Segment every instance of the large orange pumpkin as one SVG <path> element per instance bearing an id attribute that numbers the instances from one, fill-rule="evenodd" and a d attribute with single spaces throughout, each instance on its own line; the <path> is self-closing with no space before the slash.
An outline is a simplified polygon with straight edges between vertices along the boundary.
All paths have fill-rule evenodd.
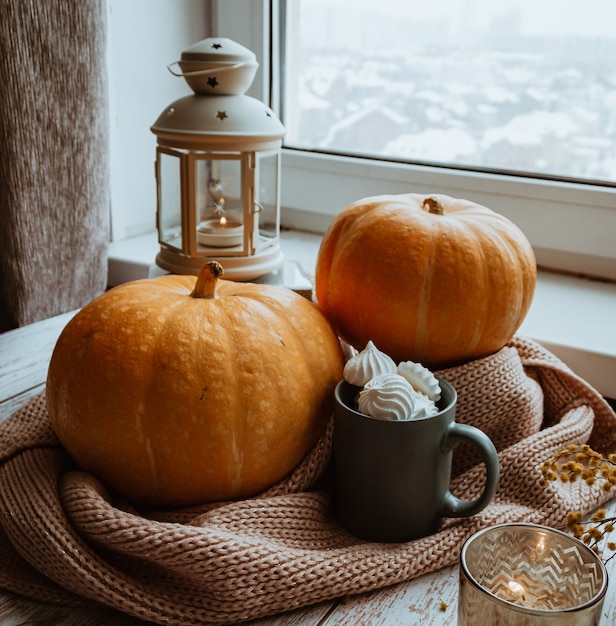
<path id="1" fill-rule="evenodd" d="M 279 287 L 217 280 L 222 268 L 215 262 L 207 264 L 196 282 L 194 277 L 172 275 L 129 283 L 110 290 L 83 308 L 68 324 L 55 346 L 49 369 L 47 385 L 47 404 L 51 423 L 59 439 L 81 468 L 94 474 L 127 499 L 153 506 L 181 506 L 253 495 L 277 482 L 294 469 L 320 436 L 333 407 L 333 388 L 342 375 L 342 358 L 339 340 L 317 306 L 292 291 Z"/>
<path id="2" fill-rule="evenodd" d="M 426 196 L 411 193 L 365 198 L 350 205 L 335 218 L 324 237 L 318 255 L 316 271 L 316 294 L 318 303 L 342 339 L 361 350 L 369 340 L 397 361 L 412 360 L 434 368 L 465 362 L 495 352 L 510 340 L 526 316 L 533 297 L 536 280 L 536 262 L 530 243 L 517 226 L 503 216 L 481 205 L 443 195 Z"/>

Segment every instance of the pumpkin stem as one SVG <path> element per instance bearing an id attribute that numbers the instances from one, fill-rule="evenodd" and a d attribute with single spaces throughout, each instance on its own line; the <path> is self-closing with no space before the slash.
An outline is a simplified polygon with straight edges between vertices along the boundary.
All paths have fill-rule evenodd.
<path id="1" fill-rule="evenodd" d="M 213 260 L 205 263 L 199 274 L 194 288 L 190 296 L 194 298 L 202 298 L 209 299 L 217 297 L 215 292 L 217 280 L 223 275 L 223 268 L 219 262 Z"/>
<path id="2" fill-rule="evenodd" d="M 429 197 L 424 199 L 422 207 L 427 209 L 429 213 L 433 214 L 444 215 L 444 209 L 442 205 L 435 197 Z"/>

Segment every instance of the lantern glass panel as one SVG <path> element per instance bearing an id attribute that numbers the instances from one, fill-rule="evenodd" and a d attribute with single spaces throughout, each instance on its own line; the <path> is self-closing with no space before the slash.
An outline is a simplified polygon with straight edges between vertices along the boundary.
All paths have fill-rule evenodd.
<path id="1" fill-rule="evenodd" d="M 181 173 L 180 156 L 158 150 L 157 155 L 158 197 L 158 222 L 159 242 L 178 249 L 182 249 L 182 221 L 181 208 L 182 204 L 181 189 Z"/>
<path id="2" fill-rule="evenodd" d="M 278 151 L 257 153 L 255 180 L 255 200 L 258 219 L 258 231 L 259 235 L 257 249 L 267 247 L 273 244 L 279 236 L 279 179 L 280 167 Z"/>
<path id="3" fill-rule="evenodd" d="M 214 250 L 218 256 L 231 256 L 244 253 L 244 230 L 241 169 L 240 155 L 216 155 L 208 154 L 195 160 L 195 181 L 196 199 L 195 206 L 196 214 L 198 255 L 208 256 Z"/>

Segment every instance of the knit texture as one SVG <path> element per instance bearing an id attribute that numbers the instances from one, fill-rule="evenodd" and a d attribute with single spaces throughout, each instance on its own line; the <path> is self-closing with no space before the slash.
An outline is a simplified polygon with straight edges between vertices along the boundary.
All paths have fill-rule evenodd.
<path id="1" fill-rule="evenodd" d="M 502 476 L 496 497 L 482 513 L 470 518 L 445 520 L 436 534 L 403 544 L 379 544 L 359 540 L 342 529 L 333 517 L 329 487 L 329 464 L 332 446 L 332 425 L 292 476 L 256 498 L 174 511 L 141 512 L 110 494 L 96 478 L 77 469 L 56 439 L 48 421 L 43 393 L 0 425 L 0 586 L 26 596 L 48 602 L 78 605 L 107 605 L 129 614 L 163 624 L 232 624 L 343 596 L 365 592 L 410 579 L 456 562 L 465 539 L 478 529 L 498 523 L 520 521 L 560 526 L 569 510 L 591 511 L 610 495 L 579 483 L 540 485 L 539 465 L 567 445 L 587 443 L 602 453 L 616 452 L 616 414 L 597 392 L 550 353 L 529 340 L 517 338 L 495 355 L 440 372 L 458 391 L 457 421 L 479 427 L 491 437 L 499 452 Z M 477 497 L 482 489 L 484 468 L 461 446 L 454 453 L 453 493 L 469 500 Z"/>

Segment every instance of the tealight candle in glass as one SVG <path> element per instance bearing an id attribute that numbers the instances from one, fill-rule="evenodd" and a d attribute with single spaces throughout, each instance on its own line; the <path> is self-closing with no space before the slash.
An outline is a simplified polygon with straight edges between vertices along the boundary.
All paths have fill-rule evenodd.
<path id="1" fill-rule="evenodd" d="M 463 546 L 460 559 L 460 584 L 458 606 L 458 626 L 475 626 L 480 623 L 503 626 L 595 626 L 599 623 L 608 582 L 607 572 L 600 558 L 582 542 L 560 531 L 533 524 L 505 524 L 487 528 L 474 534 Z"/>
<path id="2" fill-rule="evenodd" d="M 223 216 L 207 220 L 199 224 L 197 231 L 197 242 L 205 246 L 212 247 L 229 247 L 242 245 L 243 239 L 243 226 L 240 221 L 229 218 Z"/>

